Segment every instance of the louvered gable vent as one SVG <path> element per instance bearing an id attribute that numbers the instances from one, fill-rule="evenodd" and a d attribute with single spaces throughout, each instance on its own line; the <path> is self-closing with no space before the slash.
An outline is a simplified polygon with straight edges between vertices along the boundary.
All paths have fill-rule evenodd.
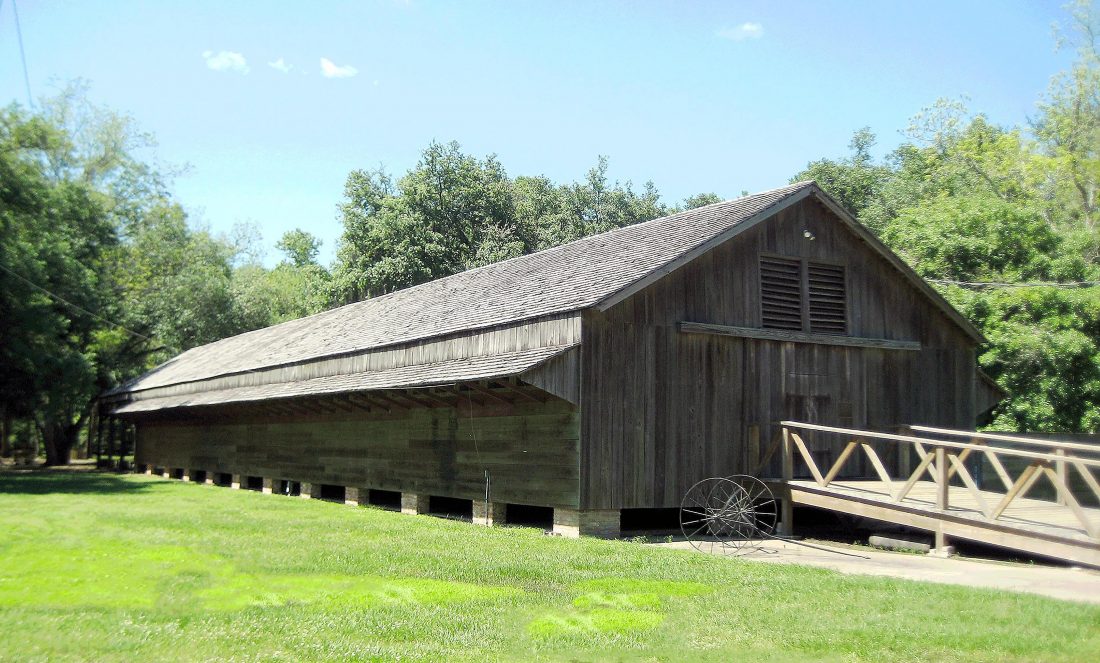
<path id="1" fill-rule="evenodd" d="M 760 261 L 761 285 L 762 325 L 765 328 L 802 331 L 803 327 L 802 310 L 801 260 L 769 256 L 762 256 Z"/>
<path id="2" fill-rule="evenodd" d="M 847 334 L 845 271 L 843 266 L 821 263 L 807 262 L 807 282 L 809 329 L 810 333 L 835 334 Z"/>
<path id="3" fill-rule="evenodd" d="M 846 279 L 845 268 L 839 265 L 778 256 L 760 256 L 760 269 L 762 327 L 768 329 L 799 331 L 812 333 L 844 335 L 848 333 L 847 324 Z"/>

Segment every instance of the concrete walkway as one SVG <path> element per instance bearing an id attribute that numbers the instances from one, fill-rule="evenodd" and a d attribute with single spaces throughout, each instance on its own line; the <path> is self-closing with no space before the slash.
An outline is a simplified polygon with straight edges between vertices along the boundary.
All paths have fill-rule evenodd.
<path id="1" fill-rule="evenodd" d="M 1066 600 L 1100 604 L 1100 571 L 1093 570 L 954 558 L 946 559 L 920 554 L 910 554 L 832 546 L 835 550 L 865 556 L 869 560 L 812 549 L 789 542 L 767 541 L 762 548 L 739 558 L 767 563 L 797 564 L 830 569 L 847 574 L 858 574 L 1031 593 Z M 668 543 L 653 543 L 657 546 L 691 550 L 691 545 L 684 540 Z M 814 541 L 811 545 L 826 548 L 831 546 Z"/>

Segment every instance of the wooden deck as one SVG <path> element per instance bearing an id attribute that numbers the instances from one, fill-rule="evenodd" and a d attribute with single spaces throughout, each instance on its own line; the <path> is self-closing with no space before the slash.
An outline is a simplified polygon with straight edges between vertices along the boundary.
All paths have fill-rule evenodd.
<path id="1" fill-rule="evenodd" d="M 787 421 L 782 422 L 783 476 L 776 486 L 786 498 L 781 520 L 785 534 L 792 533 L 793 505 L 806 505 L 922 529 L 935 533 L 936 548 L 943 548 L 950 537 L 979 542 L 1100 568 L 1100 508 L 1082 505 L 1100 503 L 1100 446 L 1073 442 L 1045 441 L 1015 436 L 913 426 L 910 436 Z M 828 467 L 819 467 L 810 446 L 827 444 L 840 435 L 844 447 Z M 839 476 L 860 453 L 865 456 L 879 479 L 846 479 Z M 907 461 L 890 470 L 879 453 L 887 444 L 903 450 L 900 459 L 918 461 L 914 470 Z M 985 463 L 1003 491 L 982 483 L 970 469 Z M 1054 489 L 1054 499 L 1038 499 L 1026 497 L 1037 482 L 1045 482 Z M 796 478 L 796 466 L 809 472 L 812 479 Z M 1074 478 L 1079 479 L 1087 493 L 1074 491 Z M 807 434 L 817 435 L 816 441 L 802 438 Z"/>
<path id="2" fill-rule="evenodd" d="M 793 504 L 812 506 L 941 533 L 945 536 L 1011 548 L 1032 554 L 1052 557 L 1100 568 L 1100 543 L 1090 538 L 1075 516 L 1064 506 L 1051 501 L 1017 498 L 995 522 L 987 518 L 973 495 L 964 487 L 950 486 L 949 507 L 945 510 L 937 510 L 937 485 L 931 481 L 918 481 L 904 499 L 895 503 L 888 486 L 882 480 L 834 481 L 822 488 L 814 480 L 795 480 L 788 483 Z M 1000 493 L 981 491 L 986 502 L 994 504 L 1004 496 Z M 1090 521 L 1100 523 L 1100 509 L 1085 508 Z"/>

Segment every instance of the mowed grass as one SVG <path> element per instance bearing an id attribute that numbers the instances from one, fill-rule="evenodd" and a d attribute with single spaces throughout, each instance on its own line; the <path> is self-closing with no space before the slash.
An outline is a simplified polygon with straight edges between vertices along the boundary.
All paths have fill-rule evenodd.
<path id="1" fill-rule="evenodd" d="M 626 541 L 568 540 L 521 528 L 486 528 L 441 519 L 136 476 L 37 473 L 30 475 L 0 474 L 0 660 L 398 660 L 451 661 L 518 660 L 764 660 L 913 661 L 1100 660 L 1100 608 L 1032 596 L 838 574 L 821 570 L 758 563 L 655 548 Z"/>

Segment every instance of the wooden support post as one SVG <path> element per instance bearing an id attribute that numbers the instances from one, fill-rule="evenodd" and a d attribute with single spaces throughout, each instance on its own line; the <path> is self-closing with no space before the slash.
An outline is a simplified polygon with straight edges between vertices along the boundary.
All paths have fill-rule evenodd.
<path id="1" fill-rule="evenodd" d="M 791 483 L 793 479 L 793 447 L 791 442 L 789 429 L 782 427 L 782 475 L 784 486 L 784 495 L 782 501 L 782 511 L 779 526 L 779 533 L 783 536 L 793 536 L 793 508 Z"/>
<path id="2" fill-rule="evenodd" d="M 909 444 L 898 445 L 897 454 L 898 477 L 908 477 L 911 473 L 911 458 L 912 454 Z M 908 426 L 903 426 L 900 432 L 903 435 L 913 435 L 912 429 Z"/>
<path id="3" fill-rule="evenodd" d="M 938 524 L 934 533 L 935 537 L 935 546 L 928 554 L 932 556 L 946 558 L 954 554 L 954 548 L 948 544 L 948 539 L 942 528 L 942 524 Z"/>
<path id="4" fill-rule="evenodd" d="M 936 507 L 938 510 L 945 511 L 949 508 L 949 484 L 950 480 L 948 466 L 949 465 L 946 459 L 946 449 L 943 447 L 935 447 L 934 451 L 935 457 L 937 479 L 936 502 Z"/>
<path id="5" fill-rule="evenodd" d="M 358 506 L 362 504 L 360 494 L 361 492 L 359 488 L 353 487 L 345 487 L 345 491 L 344 504 L 351 506 Z"/>
<path id="6" fill-rule="evenodd" d="M 102 450 L 103 438 L 104 420 L 102 414 L 102 406 L 97 402 L 96 417 L 96 468 L 100 467 L 102 463 Z"/>
<path id="7" fill-rule="evenodd" d="M 241 483 L 242 475 L 235 473 L 231 475 L 231 480 L 230 489 L 241 489 Z"/>
<path id="8" fill-rule="evenodd" d="M 429 495 L 407 492 L 401 492 L 401 512 L 405 514 L 413 515 L 429 513 Z"/>
<path id="9" fill-rule="evenodd" d="M 116 468 L 121 471 L 126 469 L 126 464 L 125 457 L 127 454 L 133 435 L 134 428 L 132 423 L 128 422 L 122 422 L 120 429 L 120 437 L 117 451 L 118 455 L 118 460 L 116 464 Z"/>
<path id="10" fill-rule="evenodd" d="M 264 494 L 273 494 L 274 479 L 270 477 L 262 477 L 262 487 L 261 492 Z"/>
<path id="11" fill-rule="evenodd" d="M 949 505 L 950 474 L 946 448 L 937 445 L 934 450 L 937 480 L 936 493 L 936 508 L 941 511 L 948 511 Z M 948 539 L 942 528 L 942 522 L 937 522 L 935 532 L 935 547 L 929 554 L 940 557 L 948 557 L 953 553 L 953 549 L 948 545 Z"/>
<path id="12" fill-rule="evenodd" d="M 1055 473 L 1057 478 L 1057 482 L 1062 487 L 1069 489 L 1069 477 L 1067 464 L 1065 460 L 1059 460 L 1055 462 Z M 1067 501 L 1063 496 L 1063 491 L 1056 485 L 1056 497 L 1058 505 L 1067 505 Z M 1055 455 L 1062 458 L 1066 457 L 1066 452 L 1064 448 L 1059 448 L 1054 451 Z"/>
<path id="13" fill-rule="evenodd" d="M 114 454 L 114 450 L 117 430 L 117 421 L 115 417 L 109 417 L 107 448 L 107 462 L 109 465 Z"/>

